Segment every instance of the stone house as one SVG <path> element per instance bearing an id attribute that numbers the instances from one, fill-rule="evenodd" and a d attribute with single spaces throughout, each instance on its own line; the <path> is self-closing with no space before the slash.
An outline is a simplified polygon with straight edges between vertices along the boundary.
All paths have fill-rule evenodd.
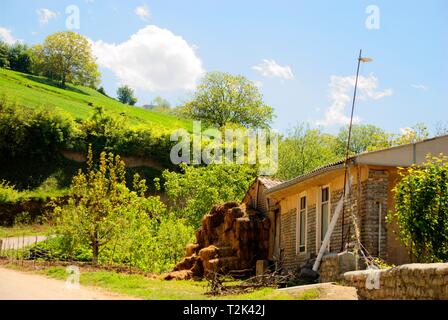
<path id="1" fill-rule="evenodd" d="M 327 251 L 333 253 L 344 251 L 346 245 L 354 242 L 354 225 L 351 218 L 356 220 L 359 231 L 361 243 L 370 255 L 381 258 L 390 263 L 397 264 L 407 263 L 410 259 L 404 247 L 396 238 L 394 232 L 398 228 L 393 224 L 387 223 L 385 219 L 388 211 L 394 209 L 394 196 L 393 189 L 399 178 L 398 171 L 400 167 L 407 167 L 424 162 L 427 154 L 437 155 L 441 153 L 448 155 L 448 135 L 445 135 L 415 143 L 359 154 L 350 158 L 348 162 L 348 171 L 352 182 L 350 191 L 344 204 L 344 211 L 339 217 L 331 237 Z M 265 178 L 258 178 L 246 195 L 243 202 L 261 211 L 265 210 L 271 221 L 269 260 L 282 259 L 284 267 L 288 269 L 295 269 L 310 258 L 316 257 L 329 225 L 337 203 L 341 197 L 344 184 L 345 166 L 344 161 L 338 161 L 318 168 L 306 174 L 284 182 L 276 181 L 271 183 Z"/>

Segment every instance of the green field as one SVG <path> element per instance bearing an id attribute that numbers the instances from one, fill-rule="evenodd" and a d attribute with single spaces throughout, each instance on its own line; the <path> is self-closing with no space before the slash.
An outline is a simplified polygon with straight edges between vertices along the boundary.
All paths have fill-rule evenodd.
<path id="1" fill-rule="evenodd" d="M 103 95 L 95 90 L 90 88 L 68 84 L 66 89 L 59 88 L 56 83 L 46 78 L 13 71 L 0 68 L 0 96 L 6 95 L 11 100 L 21 105 L 38 109 L 54 110 L 56 112 L 61 112 L 74 119 L 84 119 L 90 117 L 93 113 L 93 106 L 102 106 L 109 113 L 115 115 L 125 115 L 129 122 L 129 127 L 136 127 L 140 126 L 163 130 L 172 130 L 176 128 L 185 128 L 191 131 L 191 121 L 178 118 L 172 115 L 146 110 L 142 108 L 125 105 L 116 100 Z"/>

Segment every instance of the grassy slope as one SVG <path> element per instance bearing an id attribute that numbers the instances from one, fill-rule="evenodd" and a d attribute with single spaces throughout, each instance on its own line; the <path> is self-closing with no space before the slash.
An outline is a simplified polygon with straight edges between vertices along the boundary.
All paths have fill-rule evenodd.
<path id="1" fill-rule="evenodd" d="M 166 129 L 171 130 L 177 128 L 182 128 L 191 129 L 191 122 L 187 120 L 179 119 L 174 116 L 143 109 L 122 104 L 116 100 L 105 96 L 93 89 L 81 86 L 68 85 L 66 89 L 62 89 L 56 86 L 55 83 L 44 77 L 40 77 L 17 72 L 0 68 L 0 95 L 6 95 L 21 105 L 36 108 L 44 108 L 61 112 L 68 114 L 75 119 L 77 118 L 84 119 L 88 117 L 93 113 L 92 106 L 89 106 L 90 103 L 96 106 L 102 106 L 109 112 L 116 115 L 125 114 L 131 127 L 140 126 L 149 126 L 153 128 Z"/>
<path id="2" fill-rule="evenodd" d="M 89 117 L 94 113 L 91 105 L 98 106 L 103 106 L 106 112 L 118 116 L 124 113 L 128 120 L 129 128 L 142 127 L 155 129 L 156 133 L 169 132 L 177 128 L 184 128 L 191 131 L 191 121 L 178 118 L 172 115 L 165 114 L 123 104 L 114 99 L 105 96 L 93 89 L 81 86 L 67 85 L 66 89 L 59 88 L 57 84 L 46 78 L 35 76 L 0 68 L 0 97 L 5 96 L 10 100 L 24 106 L 39 109 L 44 109 L 54 112 L 61 113 L 72 119 L 84 119 Z M 19 164 L 14 164 L 14 168 L 0 168 L 0 180 L 5 179 L 21 189 L 39 189 L 34 192 L 38 196 L 56 195 L 63 189 L 68 187 L 72 177 L 81 165 L 69 160 L 61 159 L 60 163 L 47 164 L 44 169 L 39 165 L 34 168 L 33 164 L 25 163 L 26 168 L 21 168 Z M 149 181 L 160 174 L 158 170 L 150 168 L 137 168 L 129 171 L 132 172 L 137 171 Z M 34 173 L 32 182 L 29 178 L 30 172 Z M 48 184 L 51 179 L 52 183 Z"/>

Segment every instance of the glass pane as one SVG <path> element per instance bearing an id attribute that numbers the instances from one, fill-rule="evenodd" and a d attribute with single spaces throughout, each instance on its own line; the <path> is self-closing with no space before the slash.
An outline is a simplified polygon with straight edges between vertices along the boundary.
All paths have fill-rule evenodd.
<path id="1" fill-rule="evenodd" d="M 321 207 L 321 240 L 323 241 L 324 238 L 328 228 L 328 203 L 323 203 Z"/>
<path id="2" fill-rule="evenodd" d="M 328 201 L 329 197 L 329 191 L 328 186 L 327 188 L 323 188 L 322 191 L 322 202 L 324 202 Z"/>
<path id="3" fill-rule="evenodd" d="M 305 245 L 305 227 L 306 223 L 305 218 L 305 211 L 302 211 L 300 214 L 300 246 Z"/>
<path id="4" fill-rule="evenodd" d="M 305 209 L 306 207 L 306 197 L 302 197 L 300 203 L 300 209 Z"/>

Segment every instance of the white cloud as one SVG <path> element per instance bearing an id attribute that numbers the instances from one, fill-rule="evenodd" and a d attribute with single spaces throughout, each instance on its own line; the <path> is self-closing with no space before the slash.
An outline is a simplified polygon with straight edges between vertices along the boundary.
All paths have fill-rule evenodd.
<path id="1" fill-rule="evenodd" d="M 261 63 L 252 67 L 252 69 L 258 72 L 262 75 L 266 77 L 278 77 L 284 79 L 289 80 L 294 78 L 294 76 L 291 69 L 289 65 L 282 66 L 278 64 L 275 60 L 271 59 L 263 59 Z"/>
<path id="2" fill-rule="evenodd" d="M 428 86 L 421 84 L 412 84 L 411 87 L 413 87 L 413 88 L 425 91 L 428 91 L 429 87 L 428 89 Z"/>
<path id="3" fill-rule="evenodd" d="M 41 8 L 37 10 L 36 11 L 36 12 L 38 16 L 38 20 L 41 25 L 47 24 L 50 20 L 55 18 L 57 17 L 57 13 L 50 10 L 46 8 Z"/>
<path id="4" fill-rule="evenodd" d="M 316 122 L 317 124 L 326 126 L 333 125 L 344 125 L 349 123 L 350 119 L 346 111 L 346 107 L 352 102 L 352 98 L 355 81 L 355 76 L 349 76 L 345 77 L 332 75 L 330 79 L 330 84 L 329 84 L 331 104 L 325 112 L 325 118 Z M 359 76 L 358 83 L 357 100 L 366 100 L 370 99 L 374 100 L 378 100 L 393 94 L 392 89 L 386 89 L 382 91 L 377 91 L 378 83 L 378 78 L 377 78 L 371 74 L 367 77 Z M 356 123 L 360 121 L 360 118 L 355 116 L 353 121 Z"/>
<path id="5" fill-rule="evenodd" d="M 20 40 L 15 38 L 12 34 L 11 30 L 3 27 L 0 27 L 0 40 L 8 44 L 13 44 L 17 42 L 23 42 Z"/>
<path id="6" fill-rule="evenodd" d="M 146 5 L 139 6 L 134 10 L 135 14 L 139 16 L 142 20 L 147 20 L 150 16 L 150 12 L 149 7 L 145 4 Z"/>
<path id="7" fill-rule="evenodd" d="M 200 58 L 196 56 L 194 49 L 180 36 L 175 35 L 169 30 L 160 28 L 154 25 L 149 25 L 135 33 L 125 42 L 118 44 L 111 44 L 100 41 L 92 42 L 93 53 L 97 57 L 99 65 L 109 69 L 114 73 L 122 84 L 126 84 L 134 88 L 150 91 L 163 90 L 193 90 L 198 80 L 204 72 Z"/>

